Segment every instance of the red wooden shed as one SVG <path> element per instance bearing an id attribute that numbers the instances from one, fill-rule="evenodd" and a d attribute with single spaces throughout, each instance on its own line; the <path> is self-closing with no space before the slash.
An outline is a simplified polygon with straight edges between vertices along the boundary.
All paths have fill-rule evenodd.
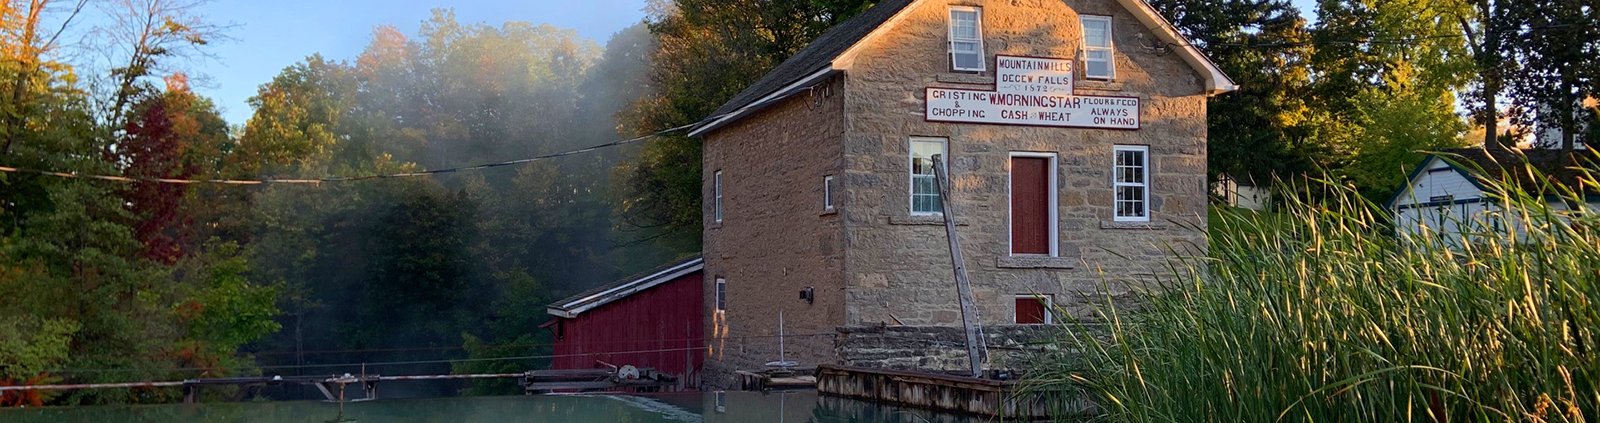
<path id="1" fill-rule="evenodd" d="M 546 310 L 555 319 L 545 325 L 556 334 L 552 369 L 585 369 L 629 365 L 641 368 L 654 368 L 659 372 L 679 376 L 679 387 L 696 387 L 704 359 L 703 344 L 703 259 L 696 257 L 648 273 L 642 277 L 628 279 L 580 293 L 549 305 Z"/>

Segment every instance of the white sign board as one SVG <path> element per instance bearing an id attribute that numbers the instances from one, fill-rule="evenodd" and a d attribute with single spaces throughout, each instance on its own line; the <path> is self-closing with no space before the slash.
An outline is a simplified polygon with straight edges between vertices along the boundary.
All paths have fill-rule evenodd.
<path id="1" fill-rule="evenodd" d="M 1028 57 L 1004 56 L 996 56 L 996 88 L 998 92 L 1042 94 L 1072 95 L 1074 91 L 1073 81 L 1074 72 L 1072 60 Z"/>
<path id="2" fill-rule="evenodd" d="M 1116 129 L 1140 129 L 1140 99 L 1131 97 L 1089 96 L 1074 95 L 1072 60 L 1007 56 L 996 56 L 996 90 L 990 91 L 930 87 L 926 89 L 926 104 L 925 117 L 927 121 Z"/>

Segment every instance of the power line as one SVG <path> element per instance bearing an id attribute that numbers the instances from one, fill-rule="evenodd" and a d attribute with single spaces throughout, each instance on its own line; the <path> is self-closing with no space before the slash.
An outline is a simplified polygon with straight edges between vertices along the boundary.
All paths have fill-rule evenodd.
<path id="1" fill-rule="evenodd" d="M 373 353 L 409 352 L 424 351 L 451 351 L 468 349 L 464 346 L 446 346 L 442 347 L 416 347 L 326 350 L 288 351 L 268 351 L 248 353 L 257 356 L 312 355 Z M 639 343 L 668 343 L 694 341 L 714 340 L 720 338 L 702 337 L 691 338 L 653 339 L 643 341 L 623 340 L 604 342 L 588 342 L 587 345 L 615 345 Z M 520 348 L 553 347 L 557 343 L 508 343 L 510 344 L 484 345 L 474 347 L 488 350 Z M 804 337 L 834 335 L 834 333 L 815 333 L 813 334 L 787 334 L 781 336 L 792 337 Z M 770 338 L 777 338 L 781 335 L 750 335 L 737 337 L 743 339 Z"/>
<path id="2" fill-rule="evenodd" d="M 88 179 L 132 183 L 155 183 L 189 185 L 196 184 L 242 185 L 292 184 L 315 185 L 333 182 L 347 182 L 382 179 L 417 177 L 518 165 L 544 160 L 586 153 L 612 147 L 635 143 L 691 128 L 701 124 L 697 122 L 658 131 L 633 138 L 609 142 L 584 148 L 514 160 L 468 166 L 413 172 L 334 177 L 291 179 L 196 179 L 137 177 L 114 175 L 84 174 L 17 167 L 0 166 L 0 172 L 13 173 L 22 173 L 73 179 Z"/>
<path id="3" fill-rule="evenodd" d="M 580 353 L 453 359 L 412 360 L 407 361 L 368 362 L 321 364 L 268 365 L 264 366 L 151 368 L 144 369 L 134 368 L 64 369 L 42 372 L 52 374 L 121 373 L 151 373 L 197 371 L 288 369 L 402 365 L 435 364 L 495 361 L 509 361 L 548 358 L 576 357 L 609 354 L 638 354 L 643 353 L 689 351 L 707 348 L 707 344 L 691 347 L 681 347 L 662 349 L 611 351 L 603 351 Z M 748 335 L 742 336 L 687 338 L 675 340 L 680 341 L 702 340 L 706 341 L 758 339 L 770 342 L 781 335 Z M 826 333 L 786 334 L 780 337 L 811 337 L 836 335 L 835 331 Z M 673 342 L 649 340 L 639 342 Z"/>
<path id="4" fill-rule="evenodd" d="M 1301 41 L 1286 40 L 1258 42 L 1181 43 L 1160 42 L 1171 47 L 1193 47 L 1197 48 L 1222 47 L 1301 47 L 1336 44 L 1341 45 L 1378 44 L 1401 45 L 1411 45 L 1425 41 L 1451 39 L 1467 39 L 1467 34 L 1458 33 L 1431 35 L 1412 36 L 1397 38 L 1321 39 L 1316 39 L 1308 29 L 1307 36 L 1312 39 Z M 1530 32 L 1581 26 L 1577 24 L 1554 24 L 1521 28 Z"/>

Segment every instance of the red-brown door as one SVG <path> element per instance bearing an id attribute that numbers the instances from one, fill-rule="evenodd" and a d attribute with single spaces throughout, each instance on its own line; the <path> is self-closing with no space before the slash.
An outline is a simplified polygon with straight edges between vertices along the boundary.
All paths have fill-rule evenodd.
<path id="1" fill-rule="evenodd" d="M 1050 159 L 1041 157 L 1011 157 L 1011 254 L 1050 254 L 1050 212 L 1049 208 L 1050 182 Z"/>

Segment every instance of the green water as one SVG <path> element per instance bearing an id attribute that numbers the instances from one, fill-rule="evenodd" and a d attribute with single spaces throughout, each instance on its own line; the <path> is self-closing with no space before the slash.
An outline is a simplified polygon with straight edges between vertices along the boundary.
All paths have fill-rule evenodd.
<path id="1" fill-rule="evenodd" d="M 977 423 L 983 420 L 831 397 L 820 397 L 813 392 L 768 393 L 748 392 L 729 392 L 721 395 L 707 392 L 642 396 L 526 396 L 385 400 L 340 404 L 309 401 L 223 403 L 19 409 L 0 409 L 0 422 L 81 422 L 108 423 L 131 422 L 546 422 L 602 423 L 721 422 L 833 423 L 837 422 L 944 423 Z"/>

